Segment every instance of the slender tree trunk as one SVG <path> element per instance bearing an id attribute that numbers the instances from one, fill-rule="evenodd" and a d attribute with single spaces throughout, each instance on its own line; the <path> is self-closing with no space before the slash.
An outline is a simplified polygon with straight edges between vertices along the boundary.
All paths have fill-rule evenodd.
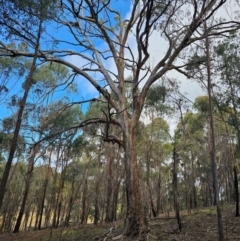
<path id="1" fill-rule="evenodd" d="M 57 190 L 57 197 L 55 197 L 55 192 L 53 195 L 54 199 L 52 199 L 53 203 L 52 201 L 53 212 L 53 216 L 52 225 L 53 228 L 57 228 L 56 224 L 57 216 L 57 207 L 59 196 L 59 190 Z"/>
<path id="2" fill-rule="evenodd" d="M 235 216 L 239 217 L 239 196 L 238 179 L 238 175 L 237 171 L 236 160 L 234 160 L 233 168 L 234 176 L 234 188 L 235 192 L 236 204 Z M 239 114 L 237 110 L 237 106 L 235 102 L 234 98 L 232 98 L 233 109 L 234 111 L 234 115 L 236 123 L 236 127 L 238 140 L 238 145 L 237 147 L 240 151 L 240 127 L 239 118 Z M 234 97 L 234 92 L 231 78 L 229 81 L 230 85 L 231 93 Z"/>
<path id="3" fill-rule="evenodd" d="M 32 226 L 33 217 L 35 212 L 35 208 L 36 208 L 34 204 L 31 214 L 31 216 L 29 224 L 29 228 L 33 227 Z"/>
<path id="4" fill-rule="evenodd" d="M 25 189 L 24 191 L 23 198 L 20 209 L 17 220 L 15 226 L 14 231 L 12 232 L 16 233 L 20 231 L 19 230 L 21 223 L 25 208 L 26 203 L 28 196 L 28 195 L 30 188 L 32 177 L 34 165 L 34 159 L 38 150 L 38 145 L 34 145 L 31 151 L 28 164 L 28 168 L 25 181 Z"/>
<path id="5" fill-rule="evenodd" d="M 218 226 L 219 241 L 224 241 L 223 227 L 221 209 L 219 199 L 219 187 L 217 171 L 216 156 L 215 136 L 214 123 L 213 115 L 212 100 L 212 89 L 210 63 L 209 41 L 207 34 L 205 43 L 206 47 L 207 65 L 207 77 L 209 104 L 209 115 L 210 119 L 211 135 L 211 150 L 212 170 L 213 179 L 214 193 L 214 199 L 216 203 L 217 210 Z M 205 29 L 207 32 L 207 27 L 205 23 Z"/>
<path id="6" fill-rule="evenodd" d="M 38 203 L 36 215 L 35 220 L 34 230 L 37 230 L 39 221 L 40 207 L 40 203 Z"/>
<path id="7" fill-rule="evenodd" d="M 60 217 L 62 209 L 63 192 L 63 191 L 65 183 L 65 177 L 67 166 L 67 164 L 63 169 L 62 171 L 60 184 L 59 193 L 59 197 L 57 207 L 57 218 L 56 227 L 58 227 L 60 221 Z"/>
<path id="8" fill-rule="evenodd" d="M 50 168 L 51 160 L 51 153 L 49 157 L 49 162 L 46 174 L 45 175 L 45 179 L 43 185 L 43 190 L 42 197 L 40 205 L 40 208 L 38 212 L 39 213 L 38 230 L 42 229 L 41 228 L 43 214 L 45 202 L 46 193 L 49 180 L 49 174 L 51 167 Z"/>
<path id="9" fill-rule="evenodd" d="M 177 177 L 178 171 L 178 159 L 175 147 L 175 143 L 174 145 L 173 156 L 173 184 L 174 200 L 174 204 L 175 210 L 178 226 L 179 231 L 181 231 L 182 227 L 181 219 L 180 214 L 179 200 L 178 187 L 178 181 Z"/>
<path id="10" fill-rule="evenodd" d="M 81 220 L 81 224 L 83 224 L 85 220 L 86 216 L 86 201 L 87 197 L 88 183 L 87 178 L 86 176 L 85 183 L 83 189 L 82 204 L 82 209 Z"/>
<path id="11" fill-rule="evenodd" d="M 118 198 L 119 190 L 120 182 L 122 181 L 118 181 L 115 186 L 115 187 L 113 195 L 113 209 L 112 211 L 113 221 L 117 221 L 117 210 Z"/>
<path id="12" fill-rule="evenodd" d="M 100 183 L 103 181 L 99 179 L 101 178 L 100 177 L 101 157 L 101 145 L 99 145 L 98 149 L 97 147 L 98 159 L 97 166 L 97 170 L 95 174 L 95 188 L 94 205 L 94 222 L 93 220 L 94 225 L 97 225 L 99 221 L 100 217 L 100 213 L 99 200 L 99 193 Z"/>
<path id="13" fill-rule="evenodd" d="M 99 182 L 97 181 L 95 185 L 95 193 L 94 208 L 94 224 L 97 225 L 100 217 L 99 207 L 99 203 L 98 199 L 99 195 Z"/>
<path id="14" fill-rule="evenodd" d="M 234 165 L 234 169 L 233 167 L 234 173 L 234 183 L 235 195 L 236 201 L 235 199 L 236 207 L 236 211 L 235 216 L 238 217 L 239 215 L 239 195 L 238 182 L 237 167 L 235 162 Z"/>
<path id="15" fill-rule="evenodd" d="M 71 196 L 69 202 L 69 204 L 66 217 L 65 222 L 65 223 L 67 226 L 70 220 L 71 215 L 71 211 L 78 194 L 81 187 L 83 183 L 84 178 L 87 171 L 87 169 L 85 169 L 83 177 L 76 189 L 76 192 L 75 189 L 75 178 L 72 182 L 72 191 Z"/>
<path id="16" fill-rule="evenodd" d="M 17 119 L 13 135 L 13 137 L 10 148 L 9 153 L 8 159 L 6 164 L 0 184 L 0 209 L 1 209 L 4 197 L 6 191 L 6 187 L 11 167 L 14 156 L 16 150 L 18 139 L 19 134 L 21 126 L 23 113 L 24 111 L 28 95 L 32 85 L 32 80 L 34 72 L 36 67 L 37 57 L 39 45 L 40 38 L 42 29 L 41 24 L 42 26 L 42 21 L 40 21 L 40 22 L 37 39 L 34 56 L 28 76 L 25 82 L 25 88 L 24 94 L 20 102 L 20 105 L 17 117 Z"/>
<path id="17" fill-rule="evenodd" d="M 160 211 L 161 201 L 161 174 L 159 169 L 159 171 L 157 183 L 157 201 L 156 212 L 158 215 Z"/>
<path id="18" fill-rule="evenodd" d="M 74 188 L 75 182 L 75 178 L 73 178 L 71 185 L 71 191 L 70 198 L 68 204 L 69 202 L 68 206 L 67 213 L 65 220 L 65 225 L 68 226 L 69 226 L 70 216 L 73 204 L 74 198 L 73 196 L 75 191 Z"/>
<path id="19" fill-rule="evenodd" d="M 161 153 L 161 149 L 159 152 L 158 158 L 159 156 L 158 164 L 159 162 L 158 166 L 159 164 L 158 168 L 158 172 L 157 187 L 157 196 L 156 211 L 157 215 L 158 215 L 160 211 L 161 201 L 161 186 L 162 182 L 161 171 L 161 160 L 162 156 Z"/>
<path id="20" fill-rule="evenodd" d="M 192 168 L 191 172 L 192 176 L 191 177 L 192 181 L 191 179 L 192 185 L 192 191 L 193 203 L 193 207 L 196 208 L 197 208 L 197 194 L 195 184 L 195 169 L 194 164 L 194 160 L 192 157 L 191 162 L 191 170 Z"/>
<path id="21" fill-rule="evenodd" d="M 42 219 L 44 207 L 46 193 L 48 182 L 48 175 L 44 182 L 43 189 L 43 193 L 41 202 L 40 207 L 39 219 L 38 226 L 38 230 L 42 229 L 41 228 Z"/>

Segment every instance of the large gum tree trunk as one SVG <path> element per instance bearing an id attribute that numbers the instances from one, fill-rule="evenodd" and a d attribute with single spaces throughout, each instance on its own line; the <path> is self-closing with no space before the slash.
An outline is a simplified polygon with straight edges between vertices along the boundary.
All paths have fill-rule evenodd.
<path id="1" fill-rule="evenodd" d="M 125 127 L 126 127 L 124 133 L 123 132 L 124 138 L 124 147 L 125 155 L 124 159 L 125 163 L 126 181 L 126 185 L 127 207 L 127 213 L 125 223 L 125 228 L 124 233 L 128 236 L 136 236 L 142 233 L 147 232 L 148 228 L 147 220 L 145 216 L 142 204 L 140 189 L 139 183 L 138 168 L 136 152 L 135 143 L 134 133 L 134 129 L 128 122 Z"/>

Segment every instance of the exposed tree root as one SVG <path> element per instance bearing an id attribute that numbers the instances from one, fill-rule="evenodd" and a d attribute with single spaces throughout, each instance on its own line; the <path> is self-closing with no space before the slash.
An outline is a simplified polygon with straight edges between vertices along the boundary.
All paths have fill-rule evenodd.
<path id="1" fill-rule="evenodd" d="M 121 240 L 137 240 L 146 240 L 145 237 L 149 235 L 150 230 L 142 231 L 138 233 L 133 233 L 127 236 L 125 232 L 124 229 L 120 235 L 116 230 L 118 226 L 115 223 L 114 226 L 109 229 L 107 233 L 103 233 L 105 234 L 99 236 L 95 236 L 93 240 L 100 241 L 107 241 L 114 240 L 112 241 Z M 151 237 L 155 238 L 154 236 Z"/>
<path id="2" fill-rule="evenodd" d="M 116 240 L 123 239 L 125 237 L 122 233 L 121 235 L 119 235 L 115 237 L 112 238 L 112 240 Z"/>

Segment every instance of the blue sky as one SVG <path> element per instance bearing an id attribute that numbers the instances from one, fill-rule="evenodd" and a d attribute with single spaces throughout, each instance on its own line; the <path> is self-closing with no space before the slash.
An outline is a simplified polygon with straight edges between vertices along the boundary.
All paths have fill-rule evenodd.
<path id="1" fill-rule="evenodd" d="M 77 94 L 70 94 L 63 91 L 58 92 L 52 96 L 53 100 L 57 101 L 62 99 L 65 94 L 68 97 L 70 101 L 78 101 L 90 99 L 98 95 L 97 91 L 89 84 L 87 80 L 86 80 L 81 77 L 77 77 L 74 82 L 77 84 L 78 92 Z M 1 120 L 7 116 L 12 115 L 16 108 L 7 108 L 6 103 L 10 98 L 11 96 L 16 95 L 22 97 L 23 93 L 22 84 L 25 78 L 25 77 L 18 79 L 12 75 L 10 81 L 7 87 L 10 91 L 7 94 L 4 100 L 1 100 L 3 98 L 0 98 L 0 120 Z M 73 38 L 69 31 L 63 28 L 56 28 L 56 24 L 52 24 L 47 27 L 47 32 L 59 39 L 64 39 L 69 41 L 69 42 L 73 41 Z M 131 0 L 116 0 L 111 2 L 111 6 L 116 9 L 122 14 L 123 18 L 127 15 L 131 7 Z M 78 51 L 80 50 L 79 46 L 74 47 L 63 43 L 59 43 L 57 48 L 59 49 L 74 50 Z M 102 41 L 99 39 L 94 42 L 95 45 L 100 48 L 103 48 Z M 72 61 L 81 61 L 80 59 L 73 56 L 71 56 L 69 60 Z M 86 111 L 88 104 L 83 104 L 83 110 Z M 32 94 L 29 98 L 29 101 L 33 100 L 34 100 L 34 96 Z M 49 43 L 44 45 L 44 49 L 49 47 Z M 67 60 L 70 57 L 66 57 Z"/>

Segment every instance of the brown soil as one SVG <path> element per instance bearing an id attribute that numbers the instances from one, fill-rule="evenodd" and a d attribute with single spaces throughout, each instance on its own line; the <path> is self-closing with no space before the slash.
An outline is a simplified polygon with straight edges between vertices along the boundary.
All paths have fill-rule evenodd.
<path id="1" fill-rule="evenodd" d="M 151 231 L 147 236 L 136 239 L 135 240 L 162 241 L 214 241 L 218 240 L 218 234 L 216 212 L 214 208 L 205 208 L 207 209 L 193 210 L 191 212 L 184 211 L 181 213 L 183 226 L 182 232 L 177 231 L 177 223 L 172 212 L 168 216 L 164 214 L 157 218 L 150 219 L 149 223 Z M 101 225 L 80 225 L 77 227 L 73 227 L 54 229 L 46 229 L 38 231 L 21 232 L 17 234 L 9 234 L 11 233 L 0 234 L 0 241 L 76 241 L 99 240 L 104 240 L 100 238 L 105 236 L 105 237 L 111 227 L 113 227 L 113 224 L 105 224 Z M 223 208 L 223 215 L 224 233 L 226 241 L 240 241 L 240 217 L 234 217 L 234 206 L 228 206 Z M 113 232 L 114 235 L 121 233 L 122 225 L 120 221 L 117 228 Z M 133 240 L 128 238 L 122 238 L 121 240 Z M 105 240 L 111 240 L 110 238 Z"/>

